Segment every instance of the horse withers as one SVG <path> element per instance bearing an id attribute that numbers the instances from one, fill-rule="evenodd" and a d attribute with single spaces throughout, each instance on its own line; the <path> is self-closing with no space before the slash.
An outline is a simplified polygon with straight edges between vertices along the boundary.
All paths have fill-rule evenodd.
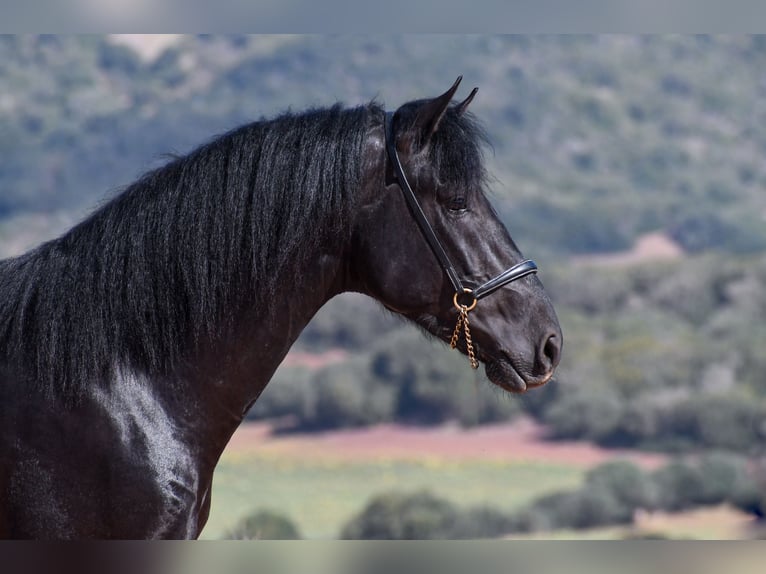
<path id="1" fill-rule="evenodd" d="M 460 79 L 442 96 L 407 103 L 390 115 L 375 103 L 349 109 L 336 106 L 247 124 L 149 173 L 62 236 L 16 258 L 0 261 L 0 537 L 55 539 L 112 538 L 195 538 L 208 519 L 213 472 L 226 444 L 306 324 L 329 298 L 346 291 L 365 293 L 466 354 L 475 366 L 483 362 L 490 382 L 516 393 L 547 383 L 559 361 L 562 337 L 554 310 L 535 273 L 536 265 L 522 256 L 484 195 L 486 174 L 482 158 L 483 133 L 467 108 L 476 91 L 458 104 L 451 103 Z"/>

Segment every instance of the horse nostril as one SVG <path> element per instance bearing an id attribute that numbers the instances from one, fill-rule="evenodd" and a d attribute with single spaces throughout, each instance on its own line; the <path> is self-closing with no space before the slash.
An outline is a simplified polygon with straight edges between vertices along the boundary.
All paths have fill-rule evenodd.
<path id="1" fill-rule="evenodd" d="M 542 355 L 545 366 L 551 371 L 556 368 L 559 362 L 561 353 L 561 337 L 554 334 L 547 337 L 542 348 Z"/>

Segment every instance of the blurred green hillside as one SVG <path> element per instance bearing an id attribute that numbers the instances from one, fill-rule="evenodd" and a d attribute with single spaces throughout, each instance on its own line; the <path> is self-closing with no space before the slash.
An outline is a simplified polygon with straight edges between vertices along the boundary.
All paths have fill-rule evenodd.
<path id="1" fill-rule="evenodd" d="M 343 298 L 330 304 L 308 327 L 296 348 L 313 353 L 339 347 L 355 353 L 350 360 L 316 369 L 286 364 L 251 413 L 253 417 L 293 415 L 304 428 L 363 425 L 390 419 L 426 423 L 456 419 L 467 425 L 511 418 L 523 411 L 548 423 L 554 436 L 584 438 L 605 444 L 674 450 L 707 447 L 753 453 L 766 437 L 766 333 L 763 318 L 766 313 L 766 161 L 766 37 L 752 36 L 185 36 L 150 58 L 107 36 L 0 36 L 0 257 L 57 233 L 171 153 L 183 153 L 231 127 L 290 108 L 296 110 L 341 102 L 354 105 L 376 99 L 393 108 L 407 100 L 440 94 L 462 73 L 464 95 L 475 84 L 481 89 L 471 109 L 485 124 L 494 148 L 487 158 L 495 178 L 493 201 L 519 246 L 542 266 L 540 275 L 555 300 L 565 334 L 564 360 L 556 382 L 517 401 L 473 381 L 464 358 L 430 343 L 362 298 Z M 595 266 L 584 256 L 624 251 L 649 232 L 660 233 L 679 246 L 685 256 L 674 262 Z"/>
<path id="2" fill-rule="evenodd" d="M 153 59 L 143 58 L 128 46 L 100 36 L 7 36 L 0 39 L 0 222 L 23 212 L 45 212 L 76 208 L 79 214 L 163 160 L 163 153 L 182 153 L 232 127 L 289 108 L 329 105 L 339 101 L 353 105 L 377 98 L 392 108 L 407 100 L 441 93 L 461 73 L 468 87 L 481 87 L 472 109 L 487 126 L 495 151 L 491 157 L 498 208 L 518 241 L 537 257 L 620 250 L 646 231 L 664 229 L 690 251 L 754 252 L 766 249 L 766 198 L 761 192 L 766 176 L 763 154 L 766 138 L 760 127 L 766 119 L 766 39 L 761 37 L 615 36 L 362 36 L 182 37 Z"/>

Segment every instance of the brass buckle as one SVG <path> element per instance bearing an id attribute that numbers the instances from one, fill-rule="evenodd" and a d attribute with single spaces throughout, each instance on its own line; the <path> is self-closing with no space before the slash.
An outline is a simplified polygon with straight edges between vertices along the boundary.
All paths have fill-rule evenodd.
<path id="1" fill-rule="evenodd" d="M 456 308 L 460 311 L 470 312 L 476 307 L 478 300 L 472 295 L 472 290 L 464 287 L 463 293 L 456 292 L 453 297 L 453 303 Z M 458 296 L 464 294 L 471 294 L 473 299 L 473 301 L 470 306 L 460 304 L 458 300 Z"/>

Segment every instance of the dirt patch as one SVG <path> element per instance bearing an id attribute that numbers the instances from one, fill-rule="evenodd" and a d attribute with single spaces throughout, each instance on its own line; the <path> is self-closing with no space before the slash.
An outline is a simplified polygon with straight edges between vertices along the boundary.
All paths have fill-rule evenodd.
<path id="1" fill-rule="evenodd" d="M 597 266 L 627 266 L 656 261 L 671 261 L 683 257 L 685 253 L 682 247 L 666 234 L 661 232 L 654 232 L 639 237 L 633 247 L 629 250 L 616 253 L 583 256 L 574 258 L 575 263 Z"/>
<path id="2" fill-rule="evenodd" d="M 432 428 L 411 427 L 396 425 L 381 425 L 364 429 L 305 434 L 275 435 L 269 425 L 258 423 L 247 423 L 238 429 L 227 448 L 230 453 L 254 452 L 306 458 L 326 458 L 363 461 L 387 459 L 404 460 L 435 459 L 466 460 L 500 460 L 508 462 L 537 462 L 560 463 L 588 468 L 616 458 L 630 460 L 645 469 L 656 469 L 668 460 L 664 455 L 601 448 L 586 442 L 550 442 L 543 439 L 544 428 L 528 418 L 511 424 L 482 426 L 472 429 L 463 429 L 454 425 Z"/>
<path id="3" fill-rule="evenodd" d="M 314 353 L 294 351 L 290 351 L 282 362 L 282 365 L 292 367 L 302 367 L 313 370 L 319 369 L 331 364 L 339 363 L 345 361 L 348 357 L 348 352 L 341 349 L 334 349 L 320 353 Z"/>
<path id="4" fill-rule="evenodd" d="M 747 536 L 748 531 L 752 530 L 756 521 L 753 516 L 740 511 L 727 505 L 696 509 L 680 513 L 650 512 L 638 512 L 635 517 L 634 531 L 649 533 L 661 533 L 674 538 L 711 539 L 715 540 L 734 539 L 740 539 Z"/>

